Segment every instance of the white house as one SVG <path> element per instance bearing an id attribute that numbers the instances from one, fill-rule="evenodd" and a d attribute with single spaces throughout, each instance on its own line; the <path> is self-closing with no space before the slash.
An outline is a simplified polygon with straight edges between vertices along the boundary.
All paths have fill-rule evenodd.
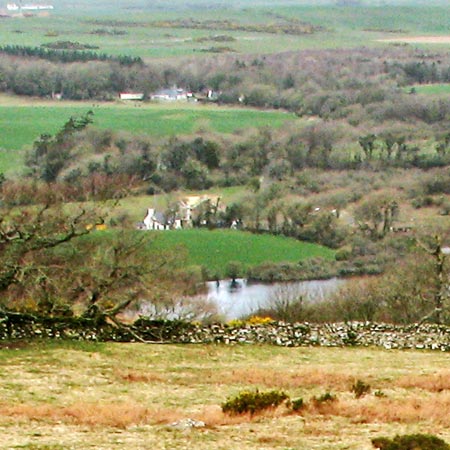
<path id="1" fill-rule="evenodd" d="M 194 99 L 193 94 L 184 90 L 184 89 L 174 87 L 170 89 L 162 89 L 158 91 L 151 95 L 151 100 L 158 101 L 187 101 L 190 99 Z"/>
<path id="2" fill-rule="evenodd" d="M 152 208 L 148 208 L 147 214 L 143 221 L 146 230 L 165 230 L 169 228 L 165 217 L 163 213 L 157 212 Z"/>
<path id="3" fill-rule="evenodd" d="M 124 92 L 120 92 L 119 95 L 120 100 L 131 101 L 142 101 L 144 98 L 144 93 Z"/>
<path id="4" fill-rule="evenodd" d="M 8 3 L 6 7 L 8 11 L 12 11 L 16 12 L 21 11 L 38 11 L 53 10 L 55 6 L 48 4 L 33 4 L 35 3 L 24 4 Z"/>
<path id="5" fill-rule="evenodd" d="M 147 214 L 143 220 L 137 224 L 137 228 L 141 230 L 162 230 L 190 228 L 193 226 L 193 219 L 198 213 L 202 206 L 205 206 L 205 202 L 214 202 L 216 205 L 216 210 L 220 199 L 218 196 L 193 196 L 187 197 L 183 200 L 179 201 L 175 209 L 167 215 L 152 208 L 148 208 Z"/>
<path id="6" fill-rule="evenodd" d="M 35 11 L 48 10 L 52 10 L 54 9 L 53 5 L 45 4 L 24 4 L 19 8 L 23 11 Z"/>

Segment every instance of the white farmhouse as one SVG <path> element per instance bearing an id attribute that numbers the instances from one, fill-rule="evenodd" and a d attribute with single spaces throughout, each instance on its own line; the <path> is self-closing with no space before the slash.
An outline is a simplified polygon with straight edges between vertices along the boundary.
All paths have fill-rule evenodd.
<path id="1" fill-rule="evenodd" d="M 169 228 L 166 223 L 166 219 L 163 213 L 157 212 L 152 208 L 148 208 L 146 217 L 144 218 L 143 222 L 146 230 L 165 230 Z"/>
<path id="2" fill-rule="evenodd" d="M 54 9 L 53 5 L 39 4 L 25 4 L 21 6 L 21 10 L 24 11 L 35 11 L 48 10 L 52 10 Z"/>
<path id="3" fill-rule="evenodd" d="M 20 6 L 15 3 L 8 3 L 7 6 L 7 10 L 10 11 L 34 11 L 53 10 L 55 6 L 48 4 L 36 4 L 32 3 L 28 4 L 24 4 Z"/>
<path id="4" fill-rule="evenodd" d="M 162 89 L 158 91 L 151 95 L 151 100 L 158 101 L 187 101 L 190 99 L 194 99 L 193 94 L 184 90 L 184 89 L 174 87 L 170 89 Z"/>
<path id="5" fill-rule="evenodd" d="M 120 100 L 131 101 L 142 101 L 144 98 L 144 93 L 138 92 L 120 92 L 119 95 Z"/>

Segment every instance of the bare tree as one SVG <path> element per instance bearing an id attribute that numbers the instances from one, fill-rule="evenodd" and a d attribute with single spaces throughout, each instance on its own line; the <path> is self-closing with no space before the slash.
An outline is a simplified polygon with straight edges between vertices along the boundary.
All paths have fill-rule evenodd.
<path id="1" fill-rule="evenodd" d="M 5 311 L 25 312 L 48 316 L 82 316 L 97 320 L 109 319 L 117 323 L 116 316 L 134 302 L 144 299 L 148 300 L 165 298 L 179 286 L 181 294 L 183 290 L 182 282 L 176 283 L 177 262 L 182 258 L 183 253 L 159 250 L 147 233 L 107 231 L 100 231 L 96 228 L 104 228 L 105 212 L 96 208 L 76 210 L 75 206 L 47 205 L 37 210 L 30 210 L 17 213 L 12 210 L 3 210 L 0 219 L 0 256 L 1 260 L 0 275 L 1 308 Z"/>

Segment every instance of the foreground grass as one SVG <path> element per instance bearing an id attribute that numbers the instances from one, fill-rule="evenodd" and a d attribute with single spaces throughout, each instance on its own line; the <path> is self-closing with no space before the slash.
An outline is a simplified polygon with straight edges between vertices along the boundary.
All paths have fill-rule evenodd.
<path id="1" fill-rule="evenodd" d="M 166 249 L 181 246 L 187 249 L 189 264 L 204 266 L 213 273 L 219 273 L 221 277 L 225 276 L 226 266 L 231 261 L 240 261 L 246 268 L 266 262 L 297 262 L 306 258 L 321 257 L 327 259 L 334 259 L 334 251 L 320 245 L 298 241 L 294 239 L 281 236 L 265 235 L 257 235 L 246 232 L 227 230 L 218 230 L 193 229 L 189 230 L 178 230 L 157 232 L 156 245 Z"/>
<path id="2" fill-rule="evenodd" d="M 43 342 L 2 349 L 0 355 L 0 428 L 0 448 L 95 449 L 148 448 L 149 442 L 154 449 L 181 448 L 208 449 L 340 449 L 369 450 L 371 437 L 418 432 L 434 433 L 449 441 L 450 437 L 447 420 L 450 410 L 448 356 L 441 353 L 371 349 L 280 348 L 269 346 L 192 346 L 124 344 L 96 344 L 68 342 Z M 228 417 L 221 412 L 220 404 L 243 389 L 282 389 L 293 398 L 303 397 L 305 402 L 328 391 L 338 396 L 337 402 L 322 409 L 308 408 L 300 414 L 291 414 L 284 408 L 251 418 L 247 416 Z M 357 401 L 350 391 L 350 386 L 358 378 L 372 385 L 372 392 L 379 390 L 384 396 L 369 394 Z M 185 431 L 170 426 L 174 421 L 190 418 L 204 421 L 207 427 Z"/>

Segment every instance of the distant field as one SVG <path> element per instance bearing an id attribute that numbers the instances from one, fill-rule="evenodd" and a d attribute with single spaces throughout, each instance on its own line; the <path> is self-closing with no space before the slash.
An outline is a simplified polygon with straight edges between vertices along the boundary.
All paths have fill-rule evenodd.
<path id="1" fill-rule="evenodd" d="M 264 126 L 277 127 L 289 120 L 295 120 L 294 115 L 282 112 L 245 109 L 179 105 L 145 105 L 137 107 L 118 104 L 103 104 L 99 106 L 93 107 L 92 103 L 63 103 L 55 104 L 33 103 L 17 106 L 10 104 L 3 104 L 0 100 L 0 148 L 8 151 L 0 150 L 0 171 L 9 171 L 18 170 L 22 164 L 23 152 L 19 151 L 25 146 L 30 146 L 42 133 L 55 134 L 71 116 L 80 116 L 90 110 L 94 111 L 94 126 L 103 129 L 109 129 L 159 137 L 189 134 L 202 129 L 222 133 L 231 133 L 237 130 Z"/>
<path id="2" fill-rule="evenodd" d="M 438 95 L 450 95 L 450 84 L 425 84 L 427 85 L 422 84 L 418 85 L 409 86 L 405 88 L 405 92 L 411 92 L 413 89 L 416 94 Z"/>
<path id="3" fill-rule="evenodd" d="M 0 354 L 0 391 L 1 395 L 0 418 L 0 449 L 54 450 L 73 449 L 82 450 L 165 449 L 222 450 L 373 450 L 371 439 L 381 436 L 393 437 L 397 434 L 433 433 L 450 443 L 449 414 L 449 382 L 448 355 L 442 352 L 385 350 L 369 348 L 287 348 L 264 345 L 157 345 L 55 341 L 19 342 L 8 345 L 4 342 Z M 245 390 L 283 390 L 293 399 L 303 398 L 306 404 L 328 392 L 338 397 L 336 401 L 316 409 L 309 407 L 297 414 L 289 413 L 285 407 L 257 416 L 240 415 L 232 417 L 223 414 L 220 405 L 227 399 Z M 357 379 L 371 385 L 372 392 L 357 400 L 349 389 Z M 181 429 L 170 424 L 190 418 L 205 422 L 205 427 Z"/>
<path id="4" fill-rule="evenodd" d="M 240 261 L 246 266 L 252 266 L 266 262 L 297 262 L 304 259 L 315 257 L 334 259 L 334 251 L 320 245 L 307 243 L 286 237 L 267 235 L 256 235 L 246 232 L 226 230 L 217 230 L 213 231 L 198 229 L 192 230 L 179 230 L 158 232 L 157 245 L 163 248 L 168 248 L 180 245 L 187 248 L 189 264 L 203 266 L 223 276 L 228 262 L 233 261 Z"/>
<path id="5" fill-rule="evenodd" d="M 235 2 L 228 5 L 222 2 L 207 3 L 195 0 L 186 5 L 181 2 L 174 4 L 135 1 L 132 7 L 124 3 L 113 5 L 106 2 L 76 9 L 65 3 L 59 3 L 49 17 L 3 20 L 0 45 L 12 44 L 36 46 L 59 40 L 69 40 L 99 46 L 98 51 L 114 55 L 123 54 L 142 57 L 151 62 L 155 59 L 211 55 L 203 52 L 216 45 L 212 41 L 201 42 L 196 39 L 225 34 L 235 39 L 225 45 L 238 53 L 269 53 L 312 48 L 340 48 L 367 45 L 388 45 L 378 40 L 420 34 L 440 36 L 448 34 L 448 4 L 437 2 L 426 6 L 400 1 L 395 5 L 378 2 L 365 3 L 358 7 L 341 7 L 332 2 L 316 2 L 312 5 L 305 2 L 273 2 L 265 1 Z M 312 34 L 294 35 L 239 30 L 172 28 L 159 28 L 154 26 L 153 21 L 175 20 L 193 18 L 200 21 L 213 20 L 226 20 L 239 25 L 286 23 L 286 20 L 296 19 L 324 28 Z M 434 45 L 426 42 L 422 45 Z"/>

